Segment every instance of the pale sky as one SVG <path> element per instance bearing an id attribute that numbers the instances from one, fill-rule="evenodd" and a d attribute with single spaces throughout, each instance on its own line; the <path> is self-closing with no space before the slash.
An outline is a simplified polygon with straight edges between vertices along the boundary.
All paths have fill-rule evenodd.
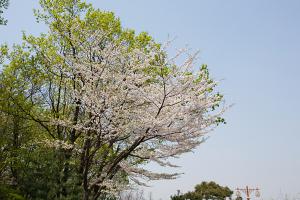
<path id="1" fill-rule="evenodd" d="M 222 185 L 228 185 L 231 189 L 247 186 L 261 188 L 262 199 L 277 198 L 281 195 L 300 196 L 300 104 L 300 0 L 171 0 L 92 0 L 94 6 L 101 9 L 112 11 L 121 19 L 123 26 L 134 29 L 138 32 L 147 30 L 158 42 L 165 42 L 170 37 L 177 38 L 173 44 L 173 48 L 181 48 L 188 44 L 191 49 L 200 50 L 199 64 L 207 63 L 215 80 L 220 80 L 220 90 L 224 94 L 228 105 L 235 104 L 225 115 L 228 123 L 220 127 L 210 135 L 210 138 L 193 153 L 184 155 L 177 163 L 182 166 L 178 171 L 186 173 L 176 180 L 153 182 L 146 191 L 152 191 L 154 198 L 166 200 L 179 189 L 184 192 L 192 190 L 195 185 L 203 181 L 214 181 Z M 8 26 L 0 26 L 0 43 L 12 44 L 21 42 L 21 31 L 24 30 L 28 33 L 36 34 L 47 31 L 44 25 L 36 24 L 32 10 L 38 6 L 38 0 L 11 0 L 11 4 L 5 15 L 8 20 Z"/>

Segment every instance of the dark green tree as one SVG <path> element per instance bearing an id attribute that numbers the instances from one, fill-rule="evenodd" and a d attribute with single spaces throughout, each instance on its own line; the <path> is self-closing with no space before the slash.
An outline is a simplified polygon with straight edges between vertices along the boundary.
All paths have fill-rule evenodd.
<path id="1" fill-rule="evenodd" d="M 184 200 L 188 199 L 193 200 L 201 200 L 205 199 L 206 200 L 210 199 L 217 200 L 223 200 L 226 198 L 231 198 L 233 191 L 226 186 L 221 186 L 218 184 L 212 181 L 210 182 L 202 182 L 202 183 L 195 186 L 195 190 L 192 192 L 188 192 L 184 194 L 180 195 L 176 195 L 172 196 L 171 197 L 172 200 Z"/>

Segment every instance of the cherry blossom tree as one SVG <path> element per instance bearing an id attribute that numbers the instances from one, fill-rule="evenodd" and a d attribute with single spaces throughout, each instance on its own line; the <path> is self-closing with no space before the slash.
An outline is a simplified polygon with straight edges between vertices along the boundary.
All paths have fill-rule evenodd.
<path id="1" fill-rule="evenodd" d="M 214 90 L 217 84 L 210 76 L 206 64 L 196 68 L 197 54 L 181 48 L 173 57 L 168 55 L 169 42 L 165 45 L 157 44 L 146 32 L 136 35 L 134 31 L 122 28 L 119 21 L 112 13 L 96 10 L 90 5 L 77 0 L 40 0 L 42 9 L 36 12 L 37 19 L 45 22 L 49 27 L 49 32 L 38 37 L 24 35 L 25 44 L 23 48 L 22 59 L 13 61 L 10 67 L 14 68 L 25 61 L 18 69 L 17 84 L 26 81 L 23 92 L 30 107 L 30 111 L 19 106 L 24 116 L 38 124 L 44 131 L 45 135 L 39 137 L 33 142 L 63 153 L 64 157 L 59 159 L 63 164 L 60 182 L 62 188 L 59 194 L 67 195 L 69 182 L 83 189 L 83 199 L 97 199 L 115 195 L 132 184 L 145 185 L 148 180 L 175 179 L 181 174 L 175 173 L 171 174 L 152 171 L 145 167 L 152 162 L 164 167 L 178 167 L 169 161 L 191 151 L 204 141 L 206 135 L 220 123 L 224 122 L 222 115 L 224 111 L 223 96 Z"/>
<path id="2" fill-rule="evenodd" d="M 4 11 L 3 10 L 8 8 L 9 4 L 9 0 L 0 0 L 0 25 L 5 25 L 7 24 L 7 20 L 2 17 L 1 15 L 2 15 Z"/>
<path id="3" fill-rule="evenodd" d="M 106 42 L 104 47 L 99 45 L 101 41 L 105 40 L 105 34 L 101 32 L 89 33 L 83 32 L 80 37 L 85 36 L 84 43 L 75 37 L 71 39 L 82 48 L 76 55 L 64 55 L 63 60 L 68 64 L 63 73 L 71 80 L 75 80 L 76 86 L 68 89 L 71 94 L 72 102 L 75 102 L 75 110 L 78 109 L 78 120 L 74 124 L 74 116 L 70 116 L 63 119 L 54 119 L 52 123 L 68 130 L 76 130 L 75 139 L 69 148 L 80 154 L 81 160 L 80 167 L 83 178 L 83 185 L 87 195 L 92 193 L 95 200 L 103 191 L 111 192 L 129 183 L 119 180 L 125 173 L 127 181 L 143 185 L 145 180 L 173 179 L 180 175 L 154 172 L 145 169 L 145 162 L 152 161 L 162 166 L 177 167 L 169 162 L 169 158 L 175 157 L 193 150 L 203 141 L 203 136 L 214 128 L 220 119 L 223 109 L 215 112 L 214 108 L 220 105 L 221 95 L 211 93 L 216 83 L 209 78 L 207 69 L 205 65 L 197 72 L 193 72 L 196 55 L 189 55 L 186 61 L 180 65 L 176 63 L 176 58 L 168 58 L 165 50 L 157 47 L 155 43 L 151 42 L 147 51 L 139 49 L 129 49 L 121 43 L 116 43 L 112 41 Z M 70 144 L 67 140 L 66 147 Z"/>

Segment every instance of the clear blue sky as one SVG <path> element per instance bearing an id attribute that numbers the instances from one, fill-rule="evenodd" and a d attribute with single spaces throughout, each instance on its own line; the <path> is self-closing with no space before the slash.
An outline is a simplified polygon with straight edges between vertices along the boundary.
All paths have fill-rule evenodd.
<path id="1" fill-rule="evenodd" d="M 194 153 L 186 155 L 176 162 L 183 167 L 179 170 L 185 172 L 180 179 L 173 181 L 163 181 L 150 183 L 154 186 L 146 191 L 152 191 L 155 199 L 161 198 L 165 200 L 178 189 L 185 191 L 192 190 L 194 185 L 203 181 L 213 180 L 217 182 L 234 188 L 248 185 L 262 188 L 262 199 L 277 198 L 280 193 L 294 195 L 300 192 L 300 88 L 300 1 L 296 0 L 169 0 L 92 0 L 94 6 L 103 9 L 113 11 L 120 17 L 124 26 L 140 31 L 147 31 L 157 40 L 164 43 L 169 36 L 178 38 L 172 45 L 177 48 L 183 47 L 187 44 L 193 49 L 201 51 L 199 63 L 207 63 L 214 78 L 221 81 L 220 90 L 225 94 L 228 104 L 235 103 L 234 107 L 227 112 L 226 117 L 228 124 L 217 129 L 211 136 L 209 140 L 197 149 Z M 6 14 L 8 26 L 0 26 L 0 43 L 6 42 L 10 44 L 20 42 L 22 29 L 29 33 L 37 34 L 45 30 L 45 26 L 36 24 L 31 10 L 38 5 L 36 0 L 11 0 L 11 4 Z"/>

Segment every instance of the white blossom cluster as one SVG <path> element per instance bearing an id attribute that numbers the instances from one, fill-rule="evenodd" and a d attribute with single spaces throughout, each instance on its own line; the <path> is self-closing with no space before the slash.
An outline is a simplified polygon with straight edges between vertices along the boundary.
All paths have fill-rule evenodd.
<path id="1" fill-rule="evenodd" d="M 73 108 L 79 107 L 78 120 L 74 124 L 73 115 L 52 119 L 52 124 L 62 127 L 67 130 L 76 130 L 76 139 L 75 143 L 89 162 L 88 170 L 89 188 L 97 185 L 106 188 L 115 188 L 115 184 L 120 183 L 120 178 L 124 173 L 126 178 L 138 184 L 145 184 L 143 180 L 174 179 L 180 174 L 155 173 L 145 169 L 145 162 L 154 162 L 162 166 L 177 167 L 169 162 L 169 158 L 178 156 L 194 149 L 204 140 L 203 136 L 214 128 L 224 109 L 214 110 L 221 103 L 222 98 L 211 91 L 217 84 L 209 78 L 206 68 L 194 73 L 194 62 L 197 55 L 189 55 L 184 51 L 180 51 L 173 59 L 168 59 L 166 51 L 152 42 L 144 48 L 128 48 L 128 44 L 121 41 L 117 42 L 112 39 L 107 38 L 103 32 L 86 32 L 79 36 L 73 36 L 72 41 L 78 48 L 75 56 L 73 53 L 61 55 L 66 65 L 63 69 L 65 75 L 70 81 L 68 89 Z M 188 55 L 186 60 L 180 66 L 176 62 L 181 55 Z M 57 143 L 54 145 L 65 145 L 64 148 L 73 148 L 63 143 Z"/>

